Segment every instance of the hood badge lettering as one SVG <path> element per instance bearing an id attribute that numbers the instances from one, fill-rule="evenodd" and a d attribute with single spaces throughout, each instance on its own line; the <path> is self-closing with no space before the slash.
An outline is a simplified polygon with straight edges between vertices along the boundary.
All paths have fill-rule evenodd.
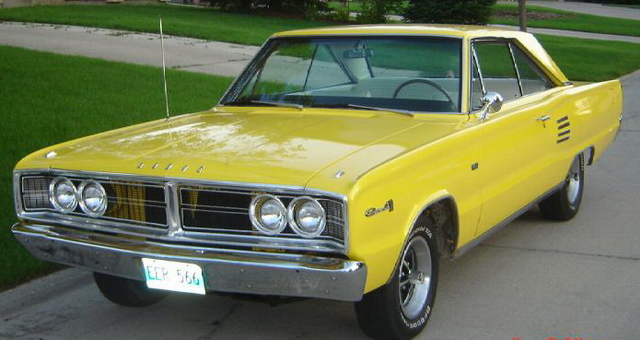
<path id="1" fill-rule="evenodd" d="M 334 174 L 334 178 L 336 178 L 337 179 L 342 177 L 345 173 L 343 170 L 339 170 Z"/>
<path id="2" fill-rule="evenodd" d="M 47 159 L 51 159 L 56 157 L 57 155 L 58 154 L 54 151 L 49 151 L 51 152 L 46 153 L 44 157 Z"/>
<path id="3" fill-rule="evenodd" d="M 150 169 L 155 170 L 159 168 L 164 168 L 164 170 L 171 170 L 173 167 L 173 163 L 169 163 L 165 166 L 161 166 L 160 163 L 155 162 L 150 168 Z M 197 168 L 196 173 L 200 174 L 201 173 L 203 172 L 205 168 L 203 164 Z M 185 172 L 191 167 L 187 164 L 183 166 L 179 169 L 183 172 Z M 141 169 L 145 167 L 147 165 L 143 162 L 142 162 L 137 165 L 137 169 Z"/>
<path id="4" fill-rule="evenodd" d="M 370 217 L 379 213 L 386 211 L 392 212 L 394 208 L 394 204 L 392 199 L 386 201 L 384 206 L 380 208 L 373 208 L 373 207 L 366 210 L 365 215 L 366 217 Z"/>

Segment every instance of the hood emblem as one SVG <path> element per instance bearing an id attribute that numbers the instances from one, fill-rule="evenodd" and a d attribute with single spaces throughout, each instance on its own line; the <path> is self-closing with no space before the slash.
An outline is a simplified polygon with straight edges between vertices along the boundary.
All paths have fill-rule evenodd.
<path id="1" fill-rule="evenodd" d="M 159 169 L 157 168 L 163 169 L 167 171 L 172 169 L 174 165 L 173 163 L 169 163 L 165 166 L 157 162 L 152 164 L 150 168 L 154 170 Z M 187 164 L 180 168 L 181 172 L 186 172 L 191 167 Z M 197 168 L 196 173 L 199 173 L 198 174 L 202 173 L 204 169 L 204 165 L 202 165 Z M 145 167 L 146 163 L 142 162 L 137 165 L 137 169 L 141 169 Z"/>
<path id="2" fill-rule="evenodd" d="M 391 199 L 387 201 L 386 201 L 384 206 L 380 208 L 373 208 L 373 207 L 366 210 L 365 215 L 366 217 L 370 217 L 377 214 L 381 212 L 387 211 L 391 212 L 394 208 L 394 204 L 392 199 Z"/>

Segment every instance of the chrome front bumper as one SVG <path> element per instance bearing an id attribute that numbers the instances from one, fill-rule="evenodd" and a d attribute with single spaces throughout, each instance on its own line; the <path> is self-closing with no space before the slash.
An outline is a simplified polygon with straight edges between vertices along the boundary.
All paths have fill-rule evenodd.
<path id="1" fill-rule="evenodd" d="M 18 223 L 11 228 L 14 235 L 35 257 L 48 261 L 84 268 L 89 270 L 137 280 L 144 280 L 144 276 L 141 258 L 147 258 L 192 263 L 200 266 L 203 270 L 206 288 L 209 291 L 319 298 L 349 301 L 357 301 L 361 299 L 365 284 L 367 272 L 366 266 L 361 262 L 316 256 L 219 249 L 154 242 L 149 240 L 116 236 L 64 227 L 38 224 Z"/>

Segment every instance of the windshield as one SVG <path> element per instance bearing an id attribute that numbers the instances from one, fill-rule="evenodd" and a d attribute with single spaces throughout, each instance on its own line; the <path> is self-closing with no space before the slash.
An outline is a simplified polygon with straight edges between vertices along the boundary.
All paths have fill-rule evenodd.
<path id="1" fill-rule="evenodd" d="M 384 37 L 279 38 L 270 40 L 252 63 L 239 78 L 222 101 L 223 105 L 261 106 L 265 105 L 299 107 L 329 107 L 403 110 L 407 112 L 460 112 L 461 62 L 461 40 L 453 38 L 392 36 Z"/>

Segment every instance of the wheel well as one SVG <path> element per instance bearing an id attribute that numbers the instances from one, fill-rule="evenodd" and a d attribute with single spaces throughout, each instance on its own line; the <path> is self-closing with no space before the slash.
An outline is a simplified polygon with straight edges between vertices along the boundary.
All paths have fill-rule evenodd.
<path id="1" fill-rule="evenodd" d="M 589 166 L 593 164 L 595 155 L 595 147 L 593 146 L 589 146 L 583 151 L 585 163 L 585 165 L 589 165 Z"/>
<path id="2" fill-rule="evenodd" d="M 456 249 L 458 238 L 458 222 L 456 205 L 452 197 L 446 197 L 430 204 L 424 209 L 416 220 L 414 227 L 421 225 L 428 225 L 434 234 L 438 246 L 438 250 L 442 256 L 451 256 Z"/>

